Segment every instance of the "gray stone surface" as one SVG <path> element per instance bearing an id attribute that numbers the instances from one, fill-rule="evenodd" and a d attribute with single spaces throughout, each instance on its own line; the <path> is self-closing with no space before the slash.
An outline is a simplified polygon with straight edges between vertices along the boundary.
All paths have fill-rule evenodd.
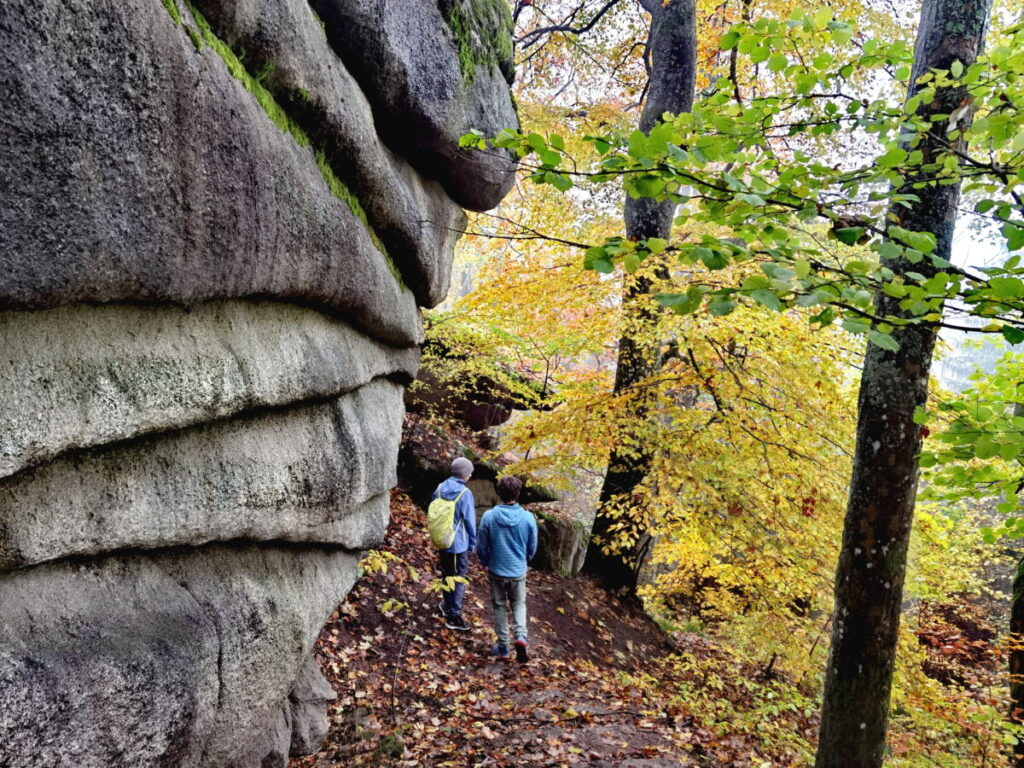
<path id="1" fill-rule="evenodd" d="M 310 0 L 322 19 L 331 45 L 370 99 L 381 135 L 426 175 L 437 178 L 456 202 L 473 210 L 487 210 L 496 206 L 513 185 L 515 164 L 506 150 L 464 151 L 458 147 L 459 137 L 474 128 L 491 137 L 506 127 L 518 127 L 518 120 L 509 92 L 506 73 L 511 74 L 511 45 L 503 53 L 490 43 L 506 21 L 507 4 L 488 0 Z M 480 20 L 481 28 L 465 32 L 459 40 L 446 18 L 455 9 L 463 18 Z M 467 60 L 479 60 L 467 75 L 460 67 L 460 52 Z"/>
<path id="2" fill-rule="evenodd" d="M 296 679 L 288 698 L 291 721 L 290 755 L 296 757 L 314 753 L 323 745 L 328 731 L 327 705 L 336 699 L 336 694 L 325 678 L 318 663 L 311 657 L 307 657 Z"/>
<path id="3" fill-rule="evenodd" d="M 349 553 L 325 549 L 216 546 L 144 556 L 115 557 L 49 565 L 0 575 L 0 603 L 5 617 L 0 626 L 0 752 L 5 768 L 72 766 L 77 768 L 225 766 L 265 738 L 265 728 L 287 698 L 323 621 L 356 579 L 356 557 Z"/>
<path id="4" fill-rule="evenodd" d="M 195 4 L 218 33 L 233 49 L 245 51 L 245 61 L 255 68 L 270 70 L 262 83 L 282 101 L 316 140 L 332 147 L 331 165 L 359 198 L 375 228 L 421 304 L 432 307 L 443 300 L 448 290 L 453 247 L 466 222 L 466 216 L 437 183 L 420 177 L 407 162 L 385 146 L 377 135 L 370 104 L 351 75 L 331 50 L 315 13 L 307 2 L 282 2 L 278 0 L 196 0 Z"/>
<path id="5" fill-rule="evenodd" d="M 68 450 L 93 447 L 230 417 L 244 411 L 340 395 L 385 375 L 405 381 L 415 373 L 418 357 L 417 348 L 397 349 L 372 340 L 343 323 L 316 311 L 282 303 L 233 301 L 198 305 L 190 312 L 178 307 L 145 308 L 131 305 L 96 307 L 77 305 L 47 311 L 0 313 L 0 478 L 51 459 Z"/>
<path id="6" fill-rule="evenodd" d="M 5 99 L 0 164 L 0 309 L 37 309 L 79 301 L 104 303 L 123 300 L 188 304 L 218 298 L 268 296 L 317 305 L 379 339 L 399 346 L 418 343 L 421 323 L 412 292 L 398 283 L 363 223 L 327 187 L 312 151 L 279 128 L 210 46 L 197 51 L 185 31 L 156 0 L 5 0 L 0 43 L 0 90 Z"/>
<path id="7" fill-rule="evenodd" d="M 269 768 L 317 747 L 327 730 L 322 708 L 332 696 L 310 655 L 322 623 L 355 582 L 359 551 L 382 540 L 403 415 L 401 386 L 415 374 L 422 329 L 419 306 L 439 303 L 447 291 L 453 244 L 466 223 L 459 204 L 488 209 L 513 181 L 508 155 L 459 151 L 457 138 L 472 126 L 490 134 L 517 123 L 505 79 L 512 67 L 502 0 L 367 0 L 327 4 L 356 13 L 359 25 L 320 24 L 308 0 L 197 0 L 199 12 L 182 0 L 2 0 L 0 14 L 0 483 L 0 768 Z"/>
<path id="8" fill-rule="evenodd" d="M 388 491 L 396 482 L 395 468 L 401 425 L 401 386 L 381 378 L 333 401 L 244 416 L 147 440 L 66 457 L 0 482 L 0 508 L 3 512 L 0 542 L 0 571 L 73 555 L 92 555 L 123 549 L 145 549 L 237 539 L 325 542 L 355 550 L 366 548 L 382 537 L 388 518 Z"/>
<path id="9" fill-rule="evenodd" d="M 538 551 L 530 566 L 571 576 L 579 573 L 584 563 L 589 542 L 589 525 L 567 514 L 561 503 L 547 504 L 532 504 L 530 508 L 537 518 L 538 528 Z"/>

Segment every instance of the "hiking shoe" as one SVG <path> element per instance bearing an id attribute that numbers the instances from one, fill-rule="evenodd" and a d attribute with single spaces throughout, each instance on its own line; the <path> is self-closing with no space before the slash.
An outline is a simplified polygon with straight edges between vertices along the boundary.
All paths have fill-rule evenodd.
<path id="1" fill-rule="evenodd" d="M 509 649 L 506 645 L 496 644 L 491 648 L 491 653 L 501 659 L 506 659 L 510 658 L 510 653 Z"/>
<path id="2" fill-rule="evenodd" d="M 446 628 L 459 631 L 470 631 L 471 627 L 464 619 L 462 616 L 460 616 L 447 618 L 445 624 Z"/>
<path id="3" fill-rule="evenodd" d="M 527 650 L 527 644 L 525 639 L 522 638 L 515 640 L 514 645 L 517 662 L 522 663 L 527 662 L 529 658 Z"/>

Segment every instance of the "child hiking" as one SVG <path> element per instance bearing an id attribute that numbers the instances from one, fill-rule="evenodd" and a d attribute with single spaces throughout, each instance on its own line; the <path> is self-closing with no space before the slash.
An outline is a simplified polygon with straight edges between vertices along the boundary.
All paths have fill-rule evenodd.
<path id="1" fill-rule="evenodd" d="M 524 662 L 528 661 L 527 637 L 526 585 L 527 563 L 535 555 L 537 546 L 537 525 L 533 516 L 517 503 L 523 484 L 518 478 L 509 476 L 499 480 L 497 490 L 502 503 L 486 512 L 482 519 L 477 541 L 477 551 L 479 559 L 488 572 L 493 611 L 493 619 L 497 642 L 492 650 L 499 658 L 508 658 L 510 654 L 508 616 L 510 608 L 512 616 L 514 644 L 517 661 Z"/>
<path id="2" fill-rule="evenodd" d="M 431 529 L 431 535 L 439 549 L 440 570 L 442 579 L 453 577 L 465 577 L 468 571 L 468 553 L 476 547 L 476 530 L 475 505 L 473 493 L 465 486 L 475 468 L 468 459 L 460 457 L 453 460 L 451 467 L 451 476 L 437 487 L 433 496 L 434 501 L 428 510 L 428 525 Z M 463 596 L 466 583 L 459 581 L 454 584 L 453 589 L 444 592 L 439 608 L 444 616 L 446 628 L 461 631 L 469 631 L 470 627 L 462 616 Z M 435 528 L 445 512 L 450 516 L 443 519 L 444 532 L 435 532 Z M 454 510 L 449 503 L 447 511 L 437 504 L 438 499 L 454 503 Z M 436 533 L 443 533 L 447 541 L 434 538 Z M 442 515 L 435 515 L 436 507 L 440 507 Z M 447 527 L 449 519 L 452 527 Z"/>

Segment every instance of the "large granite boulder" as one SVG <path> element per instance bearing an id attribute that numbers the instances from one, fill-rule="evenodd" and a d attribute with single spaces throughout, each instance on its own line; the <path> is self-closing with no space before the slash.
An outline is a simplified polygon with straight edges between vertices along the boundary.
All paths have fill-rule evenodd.
<path id="1" fill-rule="evenodd" d="M 419 307 L 436 305 L 447 293 L 453 245 L 467 221 L 461 207 L 493 207 L 512 181 L 508 156 L 458 149 L 458 136 L 473 127 L 491 133 L 517 124 L 506 83 L 511 65 L 508 11 L 500 1 L 426 0 L 3 0 L 0 24 L 0 370 L 0 762 L 2 766 L 269 768 L 317 748 L 327 729 L 323 711 L 332 694 L 310 653 L 320 626 L 355 581 L 360 553 L 380 542 L 385 530 L 401 431 L 403 390 L 416 374 L 422 330 Z"/>
<path id="2" fill-rule="evenodd" d="M 512 78 L 511 20 L 505 0 L 309 0 L 324 21 L 328 40 L 370 98 L 380 132 L 394 146 L 413 146 L 420 150 L 411 160 L 422 172 L 439 179 L 453 199 L 465 207 L 477 210 L 492 209 L 512 187 L 514 163 L 507 150 L 465 151 L 459 148 L 459 138 L 474 127 L 490 137 L 517 121 L 508 86 Z"/>

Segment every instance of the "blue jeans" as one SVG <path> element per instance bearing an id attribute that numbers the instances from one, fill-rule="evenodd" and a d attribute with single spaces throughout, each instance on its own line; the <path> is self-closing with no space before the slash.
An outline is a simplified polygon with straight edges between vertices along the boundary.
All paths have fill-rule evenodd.
<path id="1" fill-rule="evenodd" d="M 439 552 L 442 579 L 455 576 L 465 577 L 468 572 L 469 560 L 467 551 L 455 554 L 446 552 Z M 443 592 L 444 600 L 444 610 L 446 618 L 453 619 L 462 615 L 463 597 L 466 585 L 462 582 L 457 582 L 452 590 Z"/>
<path id="2" fill-rule="evenodd" d="M 511 608 L 514 640 L 527 640 L 526 578 L 508 579 L 490 574 L 489 579 L 494 617 L 493 622 L 498 644 L 507 648 L 509 644 L 508 609 Z"/>

